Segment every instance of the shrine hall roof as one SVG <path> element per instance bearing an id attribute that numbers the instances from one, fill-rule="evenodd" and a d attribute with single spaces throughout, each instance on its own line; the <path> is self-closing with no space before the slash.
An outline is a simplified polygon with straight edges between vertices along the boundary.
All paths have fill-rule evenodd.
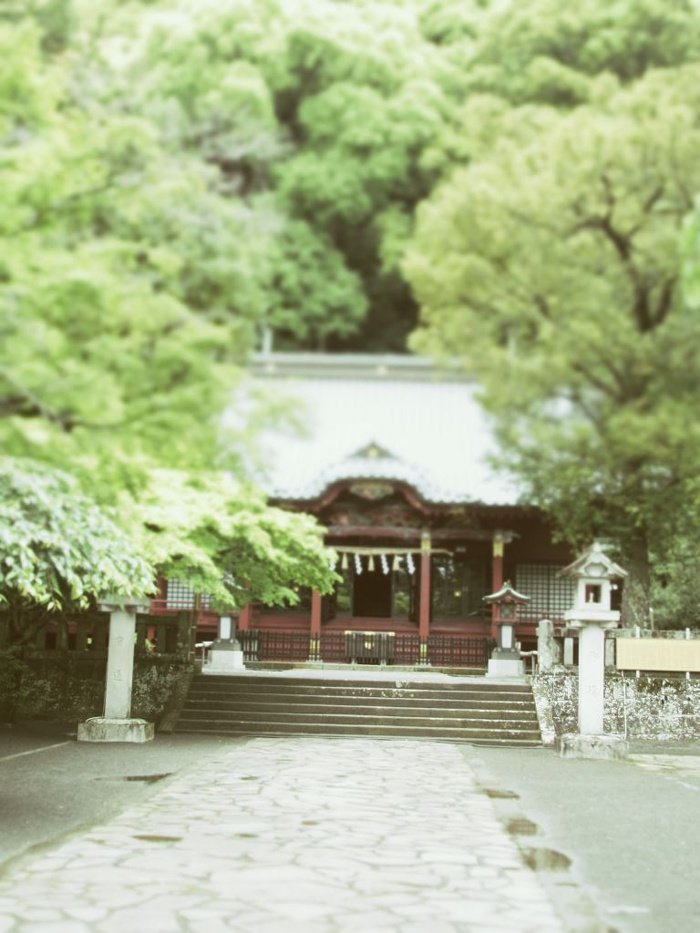
<path id="1" fill-rule="evenodd" d="M 255 382 L 281 399 L 293 399 L 296 417 L 304 427 L 305 437 L 277 431 L 264 435 L 261 442 L 268 468 L 262 482 L 271 496 L 282 499 L 311 500 L 341 479 L 385 479 L 409 483 L 427 502 L 508 505 L 517 502 L 518 490 L 504 477 L 497 474 L 486 459 L 498 449 L 475 397 L 475 386 L 456 371 L 439 371 L 430 360 L 407 356 L 341 354 L 273 353 L 255 356 L 252 367 Z"/>

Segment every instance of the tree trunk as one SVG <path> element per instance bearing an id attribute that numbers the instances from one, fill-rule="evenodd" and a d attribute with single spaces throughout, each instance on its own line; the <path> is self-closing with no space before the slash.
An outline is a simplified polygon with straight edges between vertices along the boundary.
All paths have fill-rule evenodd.
<path id="1" fill-rule="evenodd" d="M 646 535 L 642 533 L 625 547 L 622 566 L 629 573 L 623 584 L 621 614 L 623 627 L 630 627 L 650 628 L 650 594 L 651 584 L 648 545 Z"/>

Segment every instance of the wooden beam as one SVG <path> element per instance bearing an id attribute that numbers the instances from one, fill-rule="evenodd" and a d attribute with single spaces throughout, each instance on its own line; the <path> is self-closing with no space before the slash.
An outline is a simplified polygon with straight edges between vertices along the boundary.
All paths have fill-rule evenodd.
<path id="1" fill-rule="evenodd" d="M 413 540 L 420 541 L 422 534 L 422 529 L 411 527 L 388 527 L 353 525 L 334 525 L 327 528 L 327 537 L 341 539 L 349 537 L 376 538 L 383 538 L 395 540 Z M 433 541 L 438 542 L 469 540 L 482 541 L 492 541 L 494 537 L 494 531 L 488 530 L 461 528 L 453 529 L 433 529 L 430 534 Z M 519 536 L 513 531 L 500 531 L 504 541 L 510 541 Z"/>

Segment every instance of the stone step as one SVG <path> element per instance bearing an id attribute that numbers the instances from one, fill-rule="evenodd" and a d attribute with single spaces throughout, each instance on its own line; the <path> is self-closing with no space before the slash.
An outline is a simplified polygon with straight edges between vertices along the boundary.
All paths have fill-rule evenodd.
<path id="1" fill-rule="evenodd" d="M 537 719 L 534 704 L 522 704 L 518 707 L 508 706 L 494 708 L 470 704 L 450 704 L 432 703 L 427 705 L 403 701 L 375 703 L 351 701 L 341 698 L 336 702 L 290 702 L 281 704 L 273 701 L 253 700 L 201 700 L 195 697 L 189 697 L 183 709 L 183 714 L 205 711 L 215 711 L 237 713 L 256 712 L 264 715 L 279 710 L 287 713 L 313 715 L 331 713 L 340 715 L 389 713 L 397 717 L 416 715 L 447 717 L 451 718 L 468 715 L 472 718 L 526 720 Z"/>
<path id="2" fill-rule="evenodd" d="M 525 720 L 506 716 L 495 720 L 470 716 L 458 711 L 456 716 L 435 715 L 429 710 L 412 712 L 400 717 L 380 709 L 371 709 L 366 712 L 336 712 L 332 711 L 290 712 L 280 710 L 266 711 L 228 711 L 204 709 L 198 711 L 186 708 L 181 715 L 181 721 L 200 722 L 212 719 L 224 722 L 258 722 L 263 723 L 269 721 L 307 723 L 318 721 L 350 725 L 354 723 L 360 724 L 373 723 L 380 725 L 390 725 L 394 723 L 404 728 L 414 725 L 433 727 L 447 726 L 453 728 L 523 729 L 527 730 L 538 728 L 538 721 L 535 715 Z"/>
<path id="3" fill-rule="evenodd" d="M 191 689 L 192 694 L 214 697 L 218 695 L 239 695 L 244 694 L 274 696 L 311 696 L 318 697 L 339 695 L 363 697 L 363 696 L 417 698 L 427 698 L 442 699 L 446 698 L 481 699 L 528 699 L 532 696 L 529 688 L 518 690 L 497 686 L 475 690 L 444 689 L 407 687 L 398 687 L 394 684 L 364 687 L 355 685 L 322 685 L 293 685 L 262 687 L 256 685 L 252 687 L 234 681 L 229 684 L 210 684 L 194 680 Z"/>
<path id="4" fill-rule="evenodd" d="M 438 738 L 469 742 L 493 742 L 527 744 L 534 746 L 541 744 L 539 729 L 526 730 L 500 729 L 492 728 L 485 730 L 438 726 L 402 726 L 393 721 L 388 724 L 378 724 L 371 722 L 360 724 L 317 722 L 301 724 L 294 722 L 269 721 L 264 723 L 245 721 L 232 723 L 216 719 L 194 721 L 182 720 L 178 722 L 175 732 L 201 732 L 232 735 L 336 735 L 411 738 Z"/>
<path id="5" fill-rule="evenodd" d="M 322 735 L 435 738 L 486 744 L 539 745 L 541 741 L 534 699 L 529 684 L 475 683 L 399 682 L 395 679 L 361 681 L 334 677 L 328 680 L 312 678 L 199 675 L 195 677 L 175 728 L 179 732 L 213 732 L 232 735 Z"/>
<path id="6" fill-rule="evenodd" d="M 532 702 L 532 695 L 522 693 L 510 695 L 499 693 L 495 691 L 466 694 L 445 693 L 441 694 L 397 690 L 387 691 L 371 691 L 361 692 L 340 690 L 311 692 L 290 690 L 283 691 L 207 690 L 196 685 L 190 689 L 190 695 L 204 701 L 218 702 L 225 699 L 278 702 L 282 703 L 297 700 L 301 702 L 331 702 L 340 699 L 356 702 L 365 702 L 410 703 L 423 701 L 433 703 L 458 704 L 505 704 L 522 705 Z"/>
<path id="7" fill-rule="evenodd" d="M 482 678 L 466 679 L 455 682 L 449 682 L 412 680 L 409 673 L 398 672 L 394 673 L 384 672 L 385 680 L 374 679 L 360 680 L 349 677 L 309 678 L 298 677 L 195 674 L 192 684 L 223 685 L 233 688 L 244 685 L 252 689 L 274 689 L 280 687 L 323 689 L 338 687 L 346 688 L 367 689 L 377 688 L 384 689 L 427 689 L 440 691 L 485 690 L 503 690 L 528 693 L 530 689 L 528 683 L 487 682 Z"/>

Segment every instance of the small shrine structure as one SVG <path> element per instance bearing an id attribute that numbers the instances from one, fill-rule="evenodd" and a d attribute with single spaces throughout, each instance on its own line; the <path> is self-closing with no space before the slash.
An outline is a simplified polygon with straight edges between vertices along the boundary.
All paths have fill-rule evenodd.
<path id="1" fill-rule="evenodd" d="M 520 609 L 529 602 L 529 597 L 516 591 L 507 580 L 499 591 L 483 598 L 484 603 L 492 607 L 492 619 L 497 628 L 497 645 L 488 662 L 487 676 L 522 676 L 524 672 L 524 663 L 521 657 L 519 644 L 516 639 L 516 628 Z"/>

